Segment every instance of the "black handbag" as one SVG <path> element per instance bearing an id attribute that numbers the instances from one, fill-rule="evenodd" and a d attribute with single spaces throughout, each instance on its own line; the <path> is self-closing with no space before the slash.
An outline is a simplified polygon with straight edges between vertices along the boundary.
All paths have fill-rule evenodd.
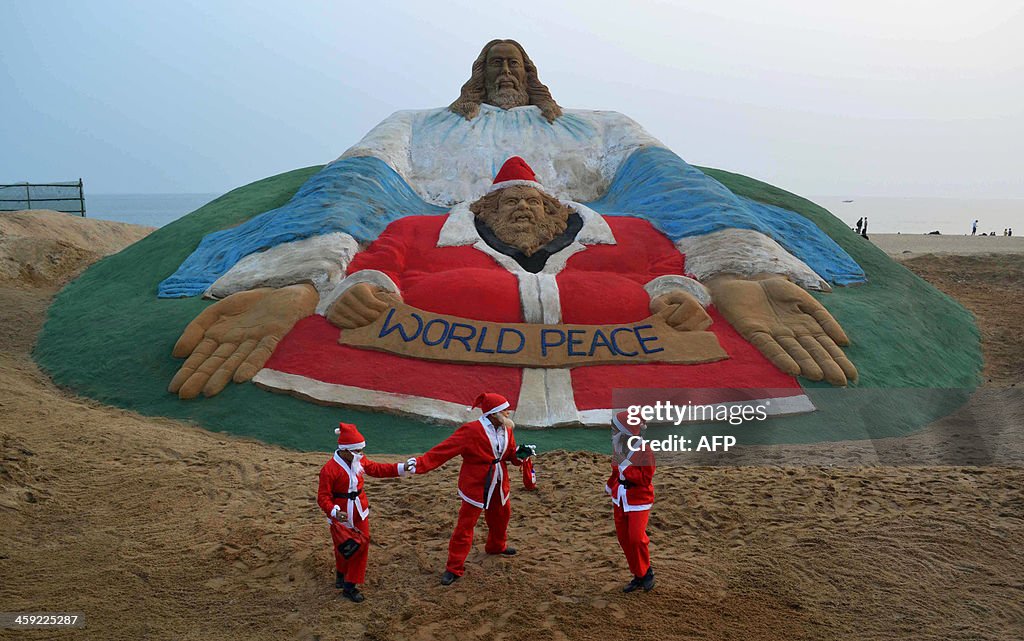
<path id="1" fill-rule="evenodd" d="M 346 559 L 350 558 L 360 549 L 361 545 L 359 542 L 354 539 L 348 539 L 338 546 L 338 552 Z"/>

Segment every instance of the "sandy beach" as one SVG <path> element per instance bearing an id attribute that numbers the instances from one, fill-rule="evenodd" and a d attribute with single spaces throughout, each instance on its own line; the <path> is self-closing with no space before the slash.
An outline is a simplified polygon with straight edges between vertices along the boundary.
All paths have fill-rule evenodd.
<path id="1" fill-rule="evenodd" d="M 1017 255 L 1024 254 L 1024 237 L 949 235 L 905 234 L 877 234 L 871 233 L 870 240 L 889 255 L 901 260 L 922 254 L 951 254 L 963 256 L 972 256 L 989 254 L 1004 255 Z"/>
<path id="2" fill-rule="evenodd" d="M 451 638 L 516 640 L 640 638 L 655 639 L 1006 639 L 1024 638 L 1024 508 L 1024 417 L 1004 403 L 1024 383 L 1024 319 L 1024 239 L 877 235 L 871 240 L 974 312 L 982 330 L 986 383 L 967 406 L 923 431 L 885 447 L 914 449 L 923 465 L 901 466 L 870 441 L 779 449 L 771 465 L 664 467 L 654 477 L 658 495 L 649 526 L 658 587 L 649 594 L 621 594 L 628 572 L 615 541 L 610 506 L 602 491 L 608 457 L 586 452 L 545 451 L 537 460 L 540 490 L 529 494 L 513 483 L 511 542 L 522 551 L 516 558 L 487 557 L 478 537 L 465 579 L 447 589 L 437 584 L 458 505 L 455 463 L 417 479 L 368 480 L 374 539 L 363 605 L 353 605 L 336 594 L 326 523 L 314 500 L 317 472 L 329 455 L 330 425 L 323 453 L 303 453 L 209 432 L 183 422 L 145 417 L 84 399 L 53 385 L 30 357 L 52 295 L 89 262 L 149 233 L 129 225 L 101 230 L 110 243 L 102 247 L 77 228 L 97 221 L 24 214 L 17 228 L 0 223 L 0 500 L 0 611 L 82 611 L 89 628 L 61 633 L 59 638 L 120 639 L 436 639 Z M 982 415 L 987 465 L 947 465 L 944 452 Z M 0 638 L 45 638 L 48 633 L 0 632 Z M 37 264 L 61 265 L 59 270 L 28 269 Z"/>

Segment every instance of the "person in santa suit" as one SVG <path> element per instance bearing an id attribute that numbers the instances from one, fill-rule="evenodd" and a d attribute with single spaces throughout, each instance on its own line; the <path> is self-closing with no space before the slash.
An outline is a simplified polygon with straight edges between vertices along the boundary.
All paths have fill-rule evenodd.
<path id="1" fill-rule="evenodd" d="M 641 588 L 646 592 L 654 588 L 655 580 L 650 558 L 647 528 L 649 513 L 654 501 L 653 477 L 656 469 L 654 456 L 641 436 L 647 425 L 638 417 L 629 418 L 628 413 L 624 411 L 616 414 L 612 420 L 612 432 L 613 456 L 611 473 L 605 487 L 605 492 L 611 496 L 617 539 L 625 555 L 633 578 L 622 590 L 628 593 Z"/>
<path id="2" fill-rule="evenodd" d="M 483 393 L 478 396 L 471 408 L 480 408 L 483 413 L 479 419 L 462 425 L 449 437 L 418 458 L 409 459 L 407 465 L 417 474 L 424 474 L 440 466 L 457 455 L 463 457 L 458 482 L 458 494 L 462 501 L 457 522 L 450 540 L 446 569 L 441 578 L 442 585 L 450 585 L 464 574 L 466 559 L 471 548 L 476 524 L 482 512 L 488 527 L 488 533 L 485 550 L 489 554 L 515 555 L 517 550 L 507 545 L 507 531 L 511 513 L 510 486 L 507 463 L 519 466 L 535 452 L 532 446 L 516 447 L 509 400 L 497 393 Z"/>
<path id="3" fill-rule="evenodd" d="M 355 425 L 342 422 L 335 431 L 338 436 L 337 451 L 320 470 L 317 500 L 319 507 L 327 514 L 333 543 L 336 568 L 336 588 L 341 589 L 344 596 L 357 604 L 365 599 L 357 586 L 364 582 L 370 541 L 369 502 L 364 490 L 364 475 L 380 478 L 398 477 L 415 471 L 409 462 L 388 464 L 375 462 L 362 454 L 366 442 Z"/>

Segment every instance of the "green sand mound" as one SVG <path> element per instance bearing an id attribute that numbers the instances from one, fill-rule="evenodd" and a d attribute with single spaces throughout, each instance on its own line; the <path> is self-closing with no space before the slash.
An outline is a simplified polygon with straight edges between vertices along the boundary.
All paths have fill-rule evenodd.
<path id="1" fill-rule="evenodd" d="M 58 384 L 99 401 L 145 414 L 191 420 L 207 429 L 241 435 L 298 449 L 323 450 L 333 445 L 333 428 L 340 419 L 357 423 L 368 438 L 372 452 L 405 453 L 422 451 L 448 434 L 450 429 L 394 416 L 324 407 L 261 390 L 250 384 L 231 385 L 215 398 L 181 401 L 165 389 L 181 362 L 169 355 L 184 326 L 211 302 L 199 299 L 157 299 L 156 288 L 190 254 L 205 234 L 235 225 L 287 202 L 299 187 L 322 167 L 310 167 L 268 178 L 234 190 L 116 254 L 96 263 L 56 297 L 33 355 Z M 909 433 L 958 407 L 978 384 L 982 362 L 979 333 L 969 312 L 858 236 L 827 211 L 809 201 L 756 180 L 719 170 L 701 169 L 738 194 L 800 213 L 826 231 L 864 268 L 870 283 L 817 296 L 847 331 L 853 343 L 846 351 L 861 373 L 857 386 L 833 391 L 827 384 L 803 383 L 820 411 L 742 428 L 741 444 L 797 443 L 896 436 Z M 537 443 L 542 448 L 607 450 L 607 433 L 602 429 L 543 430 L 521 435 L 520 440 Z M 736 433 L 735 429 L 703 426 L 687 430 L 692 433 Z"/>

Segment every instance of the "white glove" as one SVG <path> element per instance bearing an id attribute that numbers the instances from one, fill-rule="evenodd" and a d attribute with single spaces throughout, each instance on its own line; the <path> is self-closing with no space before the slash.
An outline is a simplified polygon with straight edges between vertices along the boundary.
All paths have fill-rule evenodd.
<path id="1" fill-rule="evenodd" d="M 408 474 L 415 474 L 416 472 L 417 459 L 414 457 L 410 457 L 405 463 L 405 472 Z"/>
<path id="2" fill-rule="evenodd" d="M 528 444 L 524 446 L 529 449 L 531 452 L 531 456 L 535 457 L 537 454 L 536 449 L 537 451 L 537 446 L 534 444 Z"/>

